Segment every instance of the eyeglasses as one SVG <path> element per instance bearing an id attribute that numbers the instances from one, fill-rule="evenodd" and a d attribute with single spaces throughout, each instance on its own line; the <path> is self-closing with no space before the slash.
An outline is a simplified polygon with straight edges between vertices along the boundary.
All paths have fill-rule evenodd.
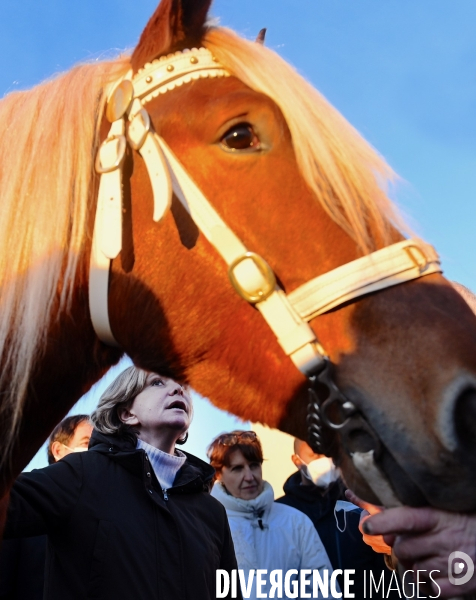
<path id="1" fill-rule="evenodd" d="M 225 446 L 232 446 L 239 443 L 241 439 L 241 441 L 256 441 L 258 438 L 257 434 L 253 431 L 245 431 L 237 433 L 222 434 L 216 439 L 216 443 Z"/>

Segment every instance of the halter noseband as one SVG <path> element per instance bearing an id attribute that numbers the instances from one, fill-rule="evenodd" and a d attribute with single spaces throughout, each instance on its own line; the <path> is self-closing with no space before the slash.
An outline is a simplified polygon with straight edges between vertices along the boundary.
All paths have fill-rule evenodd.
<path id="1" fill-rule="evenodd" d="M 96 171 L 101 174 L 90 264 L 89 304 L 93 326 L 100 340 L 109 345 L 118 345 L 111 330 L 108 313 L 108 286 L 111 261 L 119 255 L 122 243 L 122 164 L 128 144 L 143 157 L 151 182 L 154 200 L 153 220 L 159 222 L 170 208 L 173 194 L 178 198 L 201 232 L 227 264 L 230 282 L 239 295 L 258 309 L 276 337 L 279 344 L 295 365 L 311 382 L 308 422 L 310 444 L 317 453 L 330 453 L 323 431 L 323 424 L 327 429 L 342 430 L 360 418 L 368 430 L 373 431 L 351 402 L 347 401 L 332 381 L 330 361 L 308 323 L 318 315 L 368 293 L 441 271 L 438 255 L 432 246 L 415 239 L 407 239 L 360 258 L 315 278 L 287 294 L 278 285 L 272 269 L 261 256 L 249 251 L 214 209 L 166 143 L 153 129 L 145 106 L 150 100 L 179 86 L 200 78 L 226 77 L 231 74 L 204 48 L 195 48 L 166 56 L 147 64 L 133 76 L 131 71 L 113 87 L 108 99 L 106 116 L 112 124 L 107 138 L 100 146 L 96 161 Z M 328 415 L 328 410 L 333 403 L 338 404 L 343 420 L 335 423 Z M 323 385 L 328 391 L 326 400 L 321 399 Z M 126 135 L 126 119 L 129 124 Z"/>

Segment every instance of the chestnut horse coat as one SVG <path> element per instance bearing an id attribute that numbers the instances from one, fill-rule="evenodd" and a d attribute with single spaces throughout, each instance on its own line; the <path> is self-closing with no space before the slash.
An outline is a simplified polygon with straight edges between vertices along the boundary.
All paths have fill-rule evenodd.
<path id="1" fill-rule="evenodd" d="M 100 434 L 94 431 L 89 452 L 69 455 L 56 464 L 21 475 L 12 489 L 5 537 L 18 537 L 48 533 L 49 542 L 45 590 L 45 600 L 132 600 L 210 600 L 215 598 L 216 569 L 237 569 L 231 536 L 225 511 L 221 504 L 209 495 L 208 487 L 213 475 L 213 468 L 189 454 L 165 500 L 144 451 L 135 448 L 135 440 Z"/>

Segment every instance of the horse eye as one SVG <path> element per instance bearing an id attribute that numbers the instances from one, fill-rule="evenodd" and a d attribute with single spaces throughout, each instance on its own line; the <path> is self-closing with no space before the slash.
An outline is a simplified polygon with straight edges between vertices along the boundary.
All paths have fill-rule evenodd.
<path id="1" fill-rule="evenodd" d="M 228 150 L 236 151 L 253 149 L 254 150 L 260 149 L 260 142 L 253 129 L 252 126 L 246 123 L 240 123 L 230 128 L 221 139 L 222 145 Z"/>

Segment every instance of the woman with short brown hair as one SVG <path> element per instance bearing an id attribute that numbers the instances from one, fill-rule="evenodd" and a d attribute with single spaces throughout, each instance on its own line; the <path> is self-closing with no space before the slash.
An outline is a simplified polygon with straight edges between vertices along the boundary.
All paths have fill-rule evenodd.
<path id="1" fill-rule="evenodd" d="M 308 517 L 296 509 L 274 502 L 274 493 L 271 485 L 262 478 L 263 451 L 258 437 L 254 431 L 236 430 L 216 437 L 209 446 L 207 454 L 216 472 L 216 481 L 211 494 L 225 506 L 230 525 L 239 569 L 243 569 L 246 582 L 252 570 L 266 569 L 268 574 L 273 570 L 278 569 L 284 573 L 293 569 L 297 572 L 304 569 L 319 570 L 322 577 L 331 579 L 332 567 L 323 545 L 312 523 Z M 257 598 L 257 587 L 253 583 L 250 599 Z M 261 591 L 269 590 L 271 584 L 268 580 L 267 586 L 262 586 Z M 339 589 L 337 585 L 335 592 L 338 598 Z M 297 584 L 297 574 L 293 580 Z"/>

